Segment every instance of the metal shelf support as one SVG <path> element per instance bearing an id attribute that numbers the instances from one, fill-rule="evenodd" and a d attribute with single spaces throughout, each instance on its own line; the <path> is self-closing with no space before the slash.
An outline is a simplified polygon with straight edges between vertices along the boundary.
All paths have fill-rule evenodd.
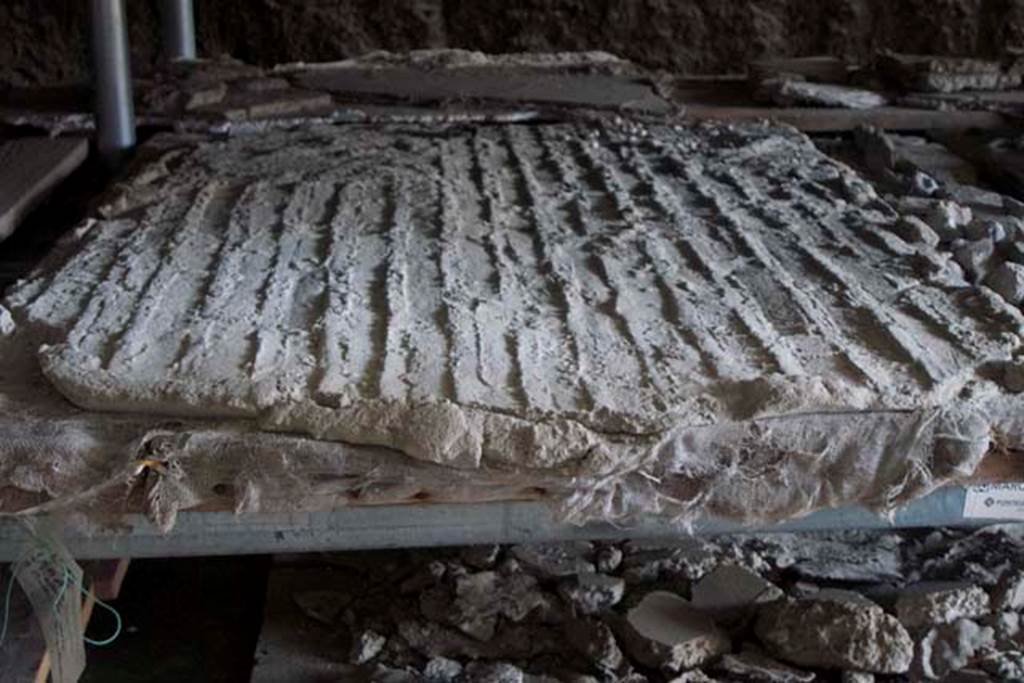
<path id="1" fill-rule="evenodd" d="M 135 147 L 136 138 L 131 75 L 124 5 L 123 0 L 91 0 L 91 36 L 95 85 L 97 146 L 100 154 L 106 163 L 117 166 Z"/>
<path id="2" fill-rule="evenodd" d="M 197 57 L 193 0 L 160 0 L 163 52 L 165 57 L 169 59 L 182 59 L 193 60 Z"/>

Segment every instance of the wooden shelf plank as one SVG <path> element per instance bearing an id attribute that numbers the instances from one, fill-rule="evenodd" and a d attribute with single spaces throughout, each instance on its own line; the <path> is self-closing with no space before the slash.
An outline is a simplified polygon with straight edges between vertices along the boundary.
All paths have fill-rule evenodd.
<path id="1" fill-rule="evenodd" d="M 0 145 L 0 241 L 11 235 L 27 214 L 68 176 L 84 162 L 88 153 L 88 140 L 75 137 L 59 138 L 31 137 L 9 140 Z"/>

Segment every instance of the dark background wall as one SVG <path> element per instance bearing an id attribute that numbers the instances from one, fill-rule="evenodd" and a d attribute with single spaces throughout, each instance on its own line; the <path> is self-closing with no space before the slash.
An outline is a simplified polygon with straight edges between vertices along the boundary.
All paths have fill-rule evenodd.
<path id="1" fill-rule="evenodd" d="M 1024 0 L 195 0 L 201 53 L 207 55 L 227 53 L 258 64 L 339 59 L 375 49 L 399 50 L 428 47 L 458 47 L 492 52 L 604 49 L 653 67 L 700 73 L 741 72 L 747 60 L 766 55 L 801 55 L 831 53 L 863 62 L 882 46 L 906 52 L 994 56 L 1007 46 L 1024 45 Z M 24 85 L 82 80 L 87 74 L 87 3 L 83 0 L 1 0 L 0 5 L 0 83 Z M 151 65 L 157 54 L 157 18 L 152 0 L 127 0 L 134 64 L 138 71 Z"/>

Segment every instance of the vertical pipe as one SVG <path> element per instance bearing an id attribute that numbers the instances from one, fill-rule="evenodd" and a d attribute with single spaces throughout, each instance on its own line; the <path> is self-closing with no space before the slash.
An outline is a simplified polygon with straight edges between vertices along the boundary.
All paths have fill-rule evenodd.
<path id="1" fill-rule="evenodd" d="M 91 0 L 91 31 L 95 81 L 97 145 L 99 153 L 108 164 L 117 165 L 130 153 L 136 142 L 134 114 L 127 34 L 123 0 Z"/>
<path id="2" fill-rule="evenodd" d="M 196 47 L 194 13 L 192 0 L 160 0 L 161 12 L 163 52 L 167 59 L 187 59 L 191 60 L 196 58 Z"/>

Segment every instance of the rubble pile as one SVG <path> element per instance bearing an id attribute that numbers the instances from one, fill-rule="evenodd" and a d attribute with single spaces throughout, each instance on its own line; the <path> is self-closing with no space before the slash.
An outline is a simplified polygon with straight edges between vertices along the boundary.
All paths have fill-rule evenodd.
<path id="1" fill-rule="evenodd" d="M 332 589 L 294 593 L 294 608 L 331 643 L 337 661 L 351 666 L 351 680 L 455 682 L 655 682 L 758 681 L 805 683 L 812 681 L 1024 680 L 1024 525 L 1000 525 L 977 530 L 750 535 L 659 542 L 588 543 L 375 552 L 325 556 L 337 579 Z"/>

